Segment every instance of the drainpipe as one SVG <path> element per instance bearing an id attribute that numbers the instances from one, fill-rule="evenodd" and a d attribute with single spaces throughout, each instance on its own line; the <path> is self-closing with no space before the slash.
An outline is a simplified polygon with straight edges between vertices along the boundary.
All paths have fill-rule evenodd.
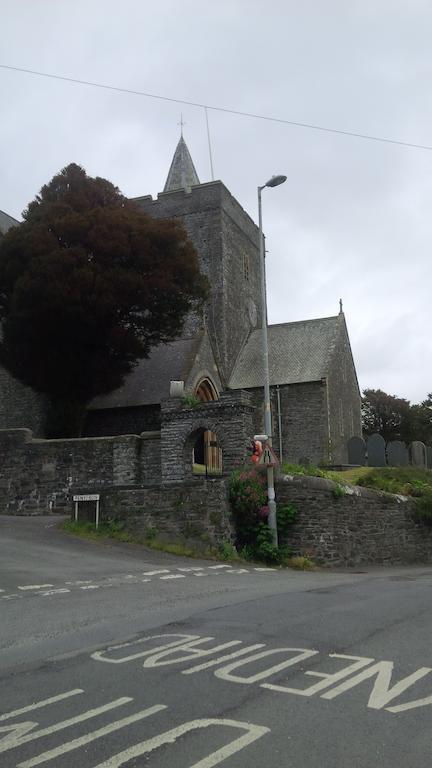
<path id="1" fill-rule="evenodd" d="M 277 395 L 278 420 L 279 442 L 279 458 L 281 465 L 283 460 L 283 440 L 282 436 L 281 413 L 281 407 L 280 390 L 279 385 L 276 385 Z"/>
<path id="2" fill-rule="evenodd" d="M 332 464 L 333 459 L 332 450 L 331 429 L 330 406 L 329 390 L 328 381 L 328 377 L 326 377 L 322 380 L 326 388 L 326 393 L 327 415 L 328 439 L 328 452 L 329 464 Z"/>

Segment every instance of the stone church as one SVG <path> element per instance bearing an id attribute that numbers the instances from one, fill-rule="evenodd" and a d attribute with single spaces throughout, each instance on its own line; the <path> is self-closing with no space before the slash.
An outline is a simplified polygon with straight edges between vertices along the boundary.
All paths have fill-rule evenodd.
<path id="1" fill-rule="evenodd" d="M 203 317 L 189 316 L 178 340 L 154 349 L 149 358 L 141 361 L 118 390 L 95 399 L 89 406 L 83 437 L 93 437 L 160 432 L 164 409 L 161 405 L 173 397 L 195 398 L 203 402 L 222 400 L 235 391 L 246 390 L 254 407 L 254 432 L 263 432 L 263 409 L 259 235 L 258 227 L 221 181 L 200 182 L 185 141 L 182 135 L 175 151 L 163 192 L 154 199 L 150 196 L 135 198 L 135 202 L 145 213 L 158 218 L 177 218 L 181 220 L 198 253 L 202 270 L 209 280 L 211 292 Z M 347 442 L 350 437 L 361 435 L 360 393 L 344 315 L 341 304 L 339 314 L 329 317 L 269 326 L 269 354 L 274 448 L 283 461 L 339 464 L 347 462 Z M 42 436 L 43 400 L 0 369 L 0 429 L 27 427 Z M 194 463 L 217 469 L 220 463 L 217 436 L 208 428 L 194 447 Z M 0 234 L 18 222 L 0 212 Z"/>

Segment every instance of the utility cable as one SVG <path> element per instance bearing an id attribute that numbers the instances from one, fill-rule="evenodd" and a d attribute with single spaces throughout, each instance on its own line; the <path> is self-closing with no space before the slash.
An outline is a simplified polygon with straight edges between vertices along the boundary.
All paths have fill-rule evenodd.
<path id="1" fill-rule="evenodd" d="M 358 132 L 328 127 L 316 124 L 284 119 L 272 116 L 243 111 L 171 97 L 89 81 L 43 72 L 2 64 L 0 64 L 0 69 L 9 70 L 86 86 L 94 87 L 116 92 L 139 96 L 201 108 L 207 110 L 278 123 L 306 129 L 367 140 L 423 150 L 432 151 L 432 146 Z"/>

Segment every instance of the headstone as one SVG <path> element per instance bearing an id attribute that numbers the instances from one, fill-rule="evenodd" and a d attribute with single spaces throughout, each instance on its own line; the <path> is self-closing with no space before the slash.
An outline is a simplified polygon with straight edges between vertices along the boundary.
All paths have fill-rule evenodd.
<path id="1" fill-rule="evenodd" d="M 372 434 L 367 440 L 368 467 L 379 467 L 386 466 L 386 452 L 385 450 L 386 446 L 384 438 L 378 434 Z"/>
<path id="2" fill-rule="evenodd" d="M 366 444 L 363 438 L 356 436 L 352 436 L 348 442 L 348 463 L 355 465 L 365 466 L 366 462 Z"/>
<path id="3" fill-rule="evenodd" d="M 426 468 L 427 464 L 426 453 L 426 446 L 420 441 L 413 441 L 410 446 L 410 450 L 411 462 L 413 466 L 421 468 Z"/>
<path id="4" fill-rule="evenodd" d="M 432 448 L 431 446 L 427 446 L 426 448 L 427 460 L 427 467 L 432 470 Z"/>
<path id="5" fill-rule="evenodd" d="M 388 442 L 386 450 L 387 452 L 387 462 L 389 466 L 394 467 L 406 466 L 408 463 L 408 452 L 406 446 L 403 442 L 398 440 Z"/>

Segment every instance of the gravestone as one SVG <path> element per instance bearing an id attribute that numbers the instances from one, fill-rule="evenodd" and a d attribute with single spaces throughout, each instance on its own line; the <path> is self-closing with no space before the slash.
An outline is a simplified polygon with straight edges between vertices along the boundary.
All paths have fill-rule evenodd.
<path id="1" fill-rule="evenodd" d="M 348 463 L 355 465 L 365 466 L 366 462 L 366 444 L 362 437 L 355 436 L 350 438 L 348 442 Z"/>
<path id="2" fill-rule="evenodd" d="M 410 450 L 411 462 L 413 466 L 421 468 L 426 468 L 427 464 L 426 453 L 426 446 L 420 441 L 413 441 L 410 446 Z"/>
<path id="3" fill-rule="evenodd" d="M 427 467 L 432 470 L 432 448 L 431 446 L 427 446 L 426 448 L 427 462 Z"/>
<path id="4" fill-rule="evenodd" d="M 396 467 L 404 466 L 408 465 L 409 461 L 409 457 L 407 447 L 403 442 L 398 440 L 394 440 L 387 444 L 387 462 L 389 466 Z"/>
<path id="5" fill-rule="evenodd" d="M 379 467 L 386 466 L 386 452 L 385 450 L 386 446 L 384 438 L 378 434 L 372 434 L 367 440 L 368 467 Z"/>

